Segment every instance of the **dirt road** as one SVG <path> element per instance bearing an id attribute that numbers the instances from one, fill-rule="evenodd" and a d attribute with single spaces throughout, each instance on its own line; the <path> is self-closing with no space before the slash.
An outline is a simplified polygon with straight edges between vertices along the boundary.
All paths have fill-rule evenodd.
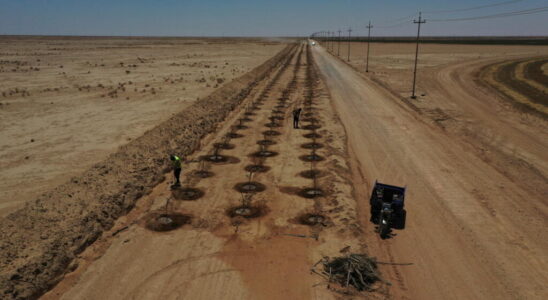
<path id="1" fill-rule="evenodd" d="M 545 229 L 547 224 L 546 181 L 538 190 L 529 190 L 518 182 L 510 179 L 504 172 L 513 172 L 512 165 L 501 171 L 480 158 L 469 145 L 451 137 L 437 125 L 422 122 L 417 113 L 397 97 L 358 74 L 349 66 L 328 54 L 318 46 L 314 50 L 317 63 L 325 77 L 337 112 L 340 116 L 346 131 L 353 169 L 353 182 L 362 214 L 367 211 L 368 192 L 376 179 L 383 182 L 408 186 L 408 228 L 390 240 L 379 241 L 370 225 L 366 233 L 371 252 L 383 259 L 414 264 L 410 266 L 393 267 L 387 270 L 395 284 L 391 292 L 397 298 L 422 299 L 492 299 L 521 298 L 541 299 L 547 296 L 546 284 L 548 277 L 546 266 L 548 244 Z M 537 154 L 539 164 L 544 165 L 548 158 L 545 151 Z M 369 220 L 366 212 L 359 220 Z M 545 133 L 541 133 L 537 144 Z"/>

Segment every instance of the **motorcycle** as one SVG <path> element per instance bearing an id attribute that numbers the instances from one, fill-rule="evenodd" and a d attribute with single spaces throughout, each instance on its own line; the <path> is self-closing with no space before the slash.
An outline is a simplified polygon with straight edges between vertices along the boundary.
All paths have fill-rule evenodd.
<path id="1" fill-rule="evenodd" d="M 380 237 L 384 239 L 384 238 L 388 237 L 389 233 L 391 232 L 392 222 L 392 216 L 393 210 L 390 203 L 383 203 L 381 212 L 379 216 L 378 227 L 378 232 L 380 233 Z"/>

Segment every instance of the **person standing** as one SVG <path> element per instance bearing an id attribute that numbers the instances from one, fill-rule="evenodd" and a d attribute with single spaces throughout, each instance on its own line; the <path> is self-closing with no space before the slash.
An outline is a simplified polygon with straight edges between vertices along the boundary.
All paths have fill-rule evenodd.
<path id="1" fill-rule="evenodd" d="M 293 110 L 293 123 L 294 129 L 298 129 L 299 127 L 299 122 L 300 114 L 302 110 L 301 108 L 296 108 L 298 109 Z"/>
<path id="2" fill-rule="evenodd" d="M 173 167 L 174 175 L 176 182 L 172 185 L 175 186 L 180 186 L 180 176 L 182 169 L 182 162 L 181 158 L 175 155 L 170 155 L 170 159 L 172 163 Z"/>

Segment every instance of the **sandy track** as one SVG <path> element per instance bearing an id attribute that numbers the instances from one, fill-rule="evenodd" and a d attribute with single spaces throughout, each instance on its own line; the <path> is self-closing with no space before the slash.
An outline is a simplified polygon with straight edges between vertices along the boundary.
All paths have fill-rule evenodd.
<path id="1" fill-rule="evenodd" d="M 544 58 L 532 58 L 515 60 L 499 62 L 488 66 L 483 69 L 479 76 L 482 81 L 496 89 L 514 103 L 518 107 L 530 112 L 535 112 L 545 117 L 548 116 L 548 88 L 547 77 L 542 75 L 542 65 L 547 63 L 548 59 Z"/>
<path id="2" fill-rule="evenodd" d="M 242 105 L 242 110 L 234 114 L 219 131 L 206 138 L 204 146 L 194 157 L 212 154 L 214 144 L 223 140 L 227 133 L 234 132 L 242 135 L 230 140 L 231 150 L 221 150 L 220 154 L 229 157 L 227 163 L 209 163 L 204 166 L 192 165 L 185 169 L 184 187 L 196 188 L 205 192 L 204 196 L 194 201 L 180 201 L 169 189 L 169 181 L 159 184 L 150 195 L 139 200 L 135 209 L 126 217 L 120 219 L 114 227 L 78 258 L 79 267 L 43 298 L 50 299 L 100 298 L 105 299 L 132 298 L 136 299 L 167 298 L 204 299 L 282 299 L 333 298 L 337 295 L 328 290 L 322 278 L 309 272 L 310 266 L 324 256 L 337 256 L 341 248 L 351 246 L 352 251 L 359 252 L 364 250 L 350 182 L 350 172 L 346 163 L 345 135 L 322 84 L 314 76 L 313 67 L 304 46 L 297 51 L 287 67 L 261 85 Z M 311 164 L 298 158 L 312 152 L 300 146 L 312 140 L 303 136 L 312 130 L 292 130 L 290 117 L 292 108 L 303 105 L 304 95 L 313 94 L 312 107 L 303 112 L 316 119 L 317 131 L 322 137 L 316 141 L 324 146 L 315 152 L 325 159 L 312 166 L 323 174 L 317 180 L 317 187 L 323 190 L 325 196 L 309 199 L 298 195 L 303 188 L 313 187 L 312 180 L 302 177 L 298 174 L 311 168 Z M 263 131 L 275 130 L 281 135 L 265 136 L 274 141 L 266 150 L 277 152 L 274 156 L 264 159 L 267 172 L 253 174 L 250 180 L 263 184 L 266 189 L 247 198 L 234 189 L 235 185 L 249 181 L 249 173 L 244 170 L 247 165 L 261 163 L 252 155 L 261 149 L 256 142 L 265 139 Z M 143 224 L 150 212 L 163 210 L 171 211 L 192 215 L 191 223 L 173 231 L 160 233 L 148 231 Z M 243 203 L 264 208 L 264 216 L 249 219 L 227 217 L 227 210 Z M 323 225 L 308 226 L 299 223 L 299 216 L 306 213 L 321 214 L 327 218 Z M 269 125 L 273 110 L 283 111 L 284 120 L 278 120 L 279 127 Z M 246 107 L 258 106 L 243 124 L 246 128 L 235 129 L 247 111 Z M 213 173 L 212 177 L 200 179 L 192 176 L 195 170 L 206 170 Z M 120 228 L 125 230 L 112 237 Z M 314 125 L 304 121 L 302 125 Z"/>
<path id="3" fill-rule="evenodd" d="M 353 158 L 354 184 L 362 206 L 360 212 L 366 212 L 370 188 L 374 180 L 408 186 L 408 228 L 390 240 L 380 241 L 370 226 L 366 234 L 374 253 L 383 259 L 415 263 L 408 267 L 393 267 L 389 270 L 392 280 L 397 283 L 391 291 L 396 298 L 429 299 L 541 298 L 546 295 L 545 283 L 548 275 L 546 271 L 546 233 L 539 228 L 546 227 L 547 208 L 545 201 L 546 182 L 541 182 L 540 190 L 530 190 L 504 173 L 514 171 L 508 167 L 502 170 L 485 162 L 469 145 L 454 139 L 437 125 L 421 122 L 421 117 L 398 97 L 359 75 L 349 66 L 326 53 L 319 46 L 314 53 L 327 82 L 337 110 L 348 134 L 348 146 Z M 546 163 L 545 154 L 538 153 L 540 162 Z M 368 215 L 363 215 L 360 220 L 368 220 Z"/>

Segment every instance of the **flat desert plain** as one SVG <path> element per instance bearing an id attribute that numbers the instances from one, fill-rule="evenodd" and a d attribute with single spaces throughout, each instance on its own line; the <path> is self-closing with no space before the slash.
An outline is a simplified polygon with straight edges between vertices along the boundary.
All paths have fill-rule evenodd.
<path id="1" fill-rule="evenodd" d="M 0 215 L 5 215 L 52 187 L 60 184 L 104 158 L 120 146 L 137 137 L 200 98 L 209 94 L 233 79 L 249 71 L 277 53 L 284 47 L 281 42 L 263 39 L 94 38 L 64 37 L 0 37 Z"/>

